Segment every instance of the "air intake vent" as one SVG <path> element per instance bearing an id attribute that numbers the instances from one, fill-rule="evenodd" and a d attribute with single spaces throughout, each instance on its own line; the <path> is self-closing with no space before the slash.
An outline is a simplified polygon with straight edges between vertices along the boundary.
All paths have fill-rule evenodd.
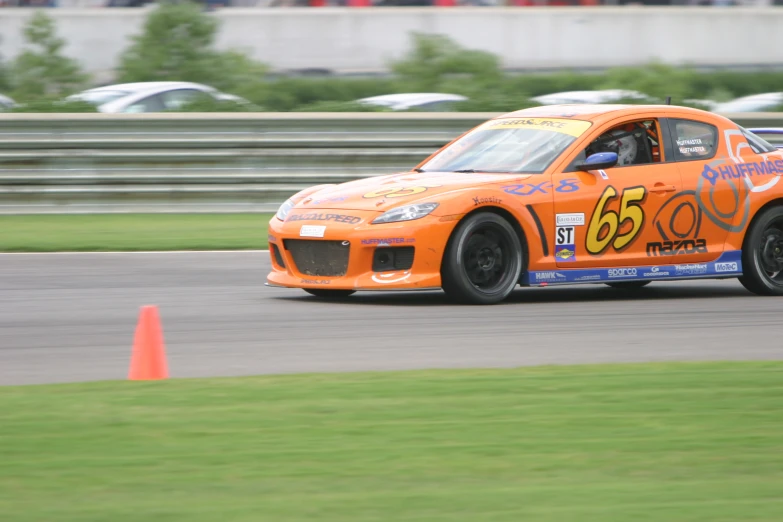
<path id="1" fill-rule="evenodd" d="M 383 247 L 377 248 L 374 252 L 372 268 L 374 272 L 378 272 L 400 270 L 406 270 L 412 267 L 414 256 L 414 247 L 410 246 L 404 247 Z"/>

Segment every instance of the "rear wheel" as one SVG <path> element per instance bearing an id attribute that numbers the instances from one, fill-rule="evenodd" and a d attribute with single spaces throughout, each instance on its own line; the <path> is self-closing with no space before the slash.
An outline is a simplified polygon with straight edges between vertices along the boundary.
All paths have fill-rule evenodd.
<path id="1" fill-rule="evenodd" d="M 641 288 L 649 284 L 652 281 L 629 281 L 625 282 L 606 283 L 609 287 L 620 289 L 626 289 L 628 290 Z"/>
<path id="2" fill-rule="evenodd" d="M 522 246 L 519 238 L 510 223 L 495 213 L 482 212 L 470 216 L 458 225 L 450 240 L 444 256 L 441 272 L 443 290 L 452 299 L 460 303 L 473 304 L 494 304 L 505 300 L 518 283 L 523 263 Z"/>
<path id="3" fill-rule="evenodd" d="M 742 253 L 743 275 L 738 278 L 741 284 L 750 291 L 758 295 L 775 296 L 783 296 L 783 207 L 774 207 L 762 212 L 754 222 L 746 237 L 743 247 Z"/>
<path id="4" fill-rule="evenodd" d="M 352 290 L 341 290 L 319 289 L 303 289 L 308 293 L 314 296 L 325 299 L 338 299 L 350 296 L 356 291 Z"/>

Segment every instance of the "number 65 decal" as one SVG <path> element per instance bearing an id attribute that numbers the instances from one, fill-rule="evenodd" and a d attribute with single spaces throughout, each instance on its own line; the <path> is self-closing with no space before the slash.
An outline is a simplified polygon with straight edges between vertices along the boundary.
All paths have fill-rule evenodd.
<path id="1" fill-rule="evenodd" d="M 616 250 L 620 251 L 629 245 L 635 238 L 641 230 L 644 220 L 644 212 L 640 205 L 645 200 L 646 190 L 644 186 L 631 187 L 623 190 L 620 205 L 619 213 L 612 210 L 606 210 L 607 204 L 618 196 L 615 187 L 608 186 L 601 195 L 591 218 L 586 234 L 586 250 L 593 255 L 598 255 L 604 252 L 610 244 Z M 631 221 L 631 230 L 624 234 L 618 234 L 619 230 L 626 221 Z M 600 233 L 606 228 L 605 235 Z"/>

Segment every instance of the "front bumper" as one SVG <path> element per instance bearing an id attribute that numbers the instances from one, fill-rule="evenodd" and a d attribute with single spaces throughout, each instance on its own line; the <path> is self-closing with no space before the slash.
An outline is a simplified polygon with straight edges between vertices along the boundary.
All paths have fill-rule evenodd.
<path id="1" fill-rule="evenodd" d="M 414 221 L 374 225 L 369 223 L 380 214 L 366 211 L 339 211 L 341 222 L 330 217 L 337 211 L 312 209 L 315 219 L 282 222 L 273 217 L 269 225 L 269 252 L 272 268 L 267 277 L 267 285 L 280 287 L 361 290 L 380 290 L 425 289 L 441 287 L 440 266 L 449 236 L 456 225 L 457 220 L 428 216 Z M 317 235 L 322 233 L 322 237 L 301 237 L 303 226 L 308 233 Z M 361 218 L 361 222 L 350 224 L 356 219 L 344 219 L 345 215 Z M 313 229 L 309 227 L 325 227 L 322 229 Z M 384 259 L 391 260 L 383 265 Z"/>

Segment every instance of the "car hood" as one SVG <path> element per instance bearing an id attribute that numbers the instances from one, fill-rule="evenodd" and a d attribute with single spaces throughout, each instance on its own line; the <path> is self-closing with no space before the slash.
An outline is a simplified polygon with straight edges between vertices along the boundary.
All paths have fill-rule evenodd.
<path id="1" fill-rule="evenodd" d="M 483 185 L 513 182 L 517 180 L 529 178 L 531 174 L 495 174 L 438 172 L 407 172 L 392 175 L 367 178 L 324 188 L 306 197 L 297 203 L 295 209 L 323 209 L 366 210 L 384 212 L 392 208 L 408 203 L 438 201 L 442 195 L 459 190 Z"/>

